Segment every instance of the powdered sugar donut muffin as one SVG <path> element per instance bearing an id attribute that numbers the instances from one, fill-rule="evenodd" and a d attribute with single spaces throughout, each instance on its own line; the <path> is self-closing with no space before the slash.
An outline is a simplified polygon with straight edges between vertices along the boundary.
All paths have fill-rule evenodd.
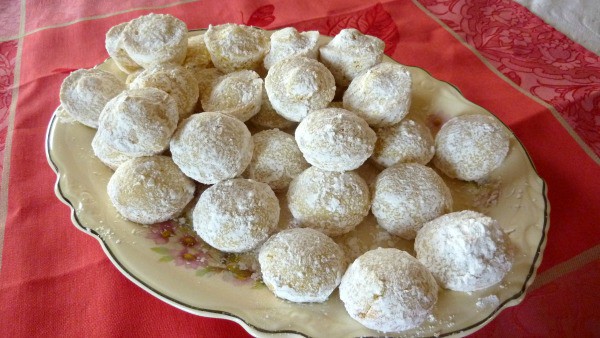
<path id="1" fill-rule="evenodd" d="M 333 100 L 335 93 L 335 81 L 330 71 L 322 64 L 316 60 L 304 57 L 294 57 L 285 59 L 272 66 L 265 79 L 265 86 L 270 102 L 277 113 L 289 120 L 299 122 L 311 111 L 327 107 L 329 103 Z"/>
<path id="2" fill-rule="evenodd" d="M 170 143 L 170 150 L 174 161 L 186 175 L 203 184 L 214 184 L 224 180 L 238 176 L 244 171 L 252 159 L 253 143 L 251 135 L 244 123 L 237 119 L 224 114 L 213 112 L 206 112 L 192 115 L 182 122 L 173 136 Z"/>
<path id="3" fill-rule="evenodd" d="M 343 102 L 344 108 L 354 112 L 363 118 L 372 126 L 381 127 L 386 126 L 390 126 L 399 122 L 408 114 L 411 101 L 411 93 L 412 79 L 410 73 L 406 67 L 398 64 L 385 62 L 376 65 L 368 69 L 356 77 L 350 84 L 343 97 Z"/>
<path id="4" fill-rule="evenodd" d="M 254 145 L 253 157 L 244 174 L 244 177 L 266 183 L 274 190 L 281 190 L 287 188 L 290 182 L 307 168 L 309 167 L 298 147 L 293 136 L 277 129 L 272 129 L 259 132 L 253 135 L 252 138 Z"/>
<path id="5" fill-rule="evenodd" d="M 176 101 L 179 113 L 179 117 L 181 120 L 192 114 L 198 100 L 199 94 L 198 83 L 194 75 L 188 69 L 175 65 L 159 65 L 147 69 L 140 73 L 130 85 L 131 89 L 152 87 L 160 89 L 171 95 Z"/>
<path id="6" fill-rule="evenodd" d="M 80 69 L 73 72 L 65 78 L 60 89 L 60 102 L 65 111 L 73 118 L 79 122 L 89 127 L 97 128 L 99 117 L 106 103 L 123 91 L 126 88 L 124 83 L 118 79 L 113 74 L 97 69 Z"/>
<path id="7" fill-rule="evenodd" d="M 335 108 L 327 108 L 311 112 L 298 126 L 295 133 L 295 137 L 299 148 L 308 162 L 321 169 L 331 171 L 344 171 L 356 169 L 366 161 L 372 154 L 376 140 L 376 134 L 363 119 L 345 109 Z"/>
<path id="8" fill-rule="evenodd" d="M 123 47 L 122 33 L 125 28 L 128 24 L 128 22 L 124 22 L 109 29 L 106 34 L 105 47 L 109 55 L 114 61 L 117 66 L 123 71 L 127 73 L 131 73 L 142 68 L 134 61 L 130 57 Z"/>
<path id="9" fill-rule="evenodd" d="M 264 68 L 268 70 L 277 62 L 285 58 L 300 56 L 317 59 L 318 53 L 318 42 L 320 34 L 316 31 L 298 32 L 294 27 L 287 27 L 276 31 L 270 36 L 270 52 L 265 56 L 264 63 Z"/>
<path id="10" fill-rule="evenodd" d="M 263 280 L 266 285 L 277 297 L 294 302 L 324 302 L 339 284 L 346 265 L 343 251 L 333 240 L 324 234 L 313 229 L 303 228 L 294 228 L 281 231 L 273 236 L 262 245 L 258 257 L 262 273 Z"/>
<path id="11" fill-rule="evenodd" d="M 200 197 L 193 213 L 193 228 L 204 241 L 221 251 L 238 253 L 252 250 L 267 239 L 277 226 L 280 212 L 278 199 L 274 193 L 267 184 L 251 180 L 237 178 L 224 181 L 216 184 L 205 190 Z"/>
<path id="12" fill-rule="evenodd" d="M 361 222 L 368 213 L 370 208 L 370 199 L 368 186 L 364 179 L 358 174 L 354 172 L 337 172 L 325 171 L 315 167 L 310 167 L 303 172 L 290 183 L 287 195 L 289 209 L 294 217 L 302 227 L 309 227 L 320 231 L 329 236 L 337 236 L 351 231 Z"/>
<path id="13" fill-rule="evenodd" d="M 131 157 L 147 156 L 159 154 L 167 148 L 171 137 L 177 126 L 179 115 L 175 100 L 168 94 L 160 89 L 152 88 L 143 88 L 139 89 L 132 89 L 124 91 L 107 103 L 102 112 L 99 121 L 99 129 L 105 136 L 111 147 Z"/>
<path id="14" fill-rule="evenodd" d="M 377 139 L 372 157 L 373 161 L 384 167 L 389 167 L 398 163 L 415 162 L 425 165 L 433 158 L 435 151 L 434 140 L 428 127 L 412 119 L 403 119 L 400 123 L 387 127 L 376 128 Z"/>
<path id="15" fill-rule="evenodd" d="M 131 58 L 138 64 L 145 68 L 149 68 L 158 64 L 165 64 L 169 63 L 181 65 L 186 56 L 187 50 L 187 27 L 185 23 L 172 15 L 151 13 L 132 20 L 123 30 L 122 35 L 123 47 Z"/>
<path id="16" fill-rule="evenodd" d="M 261 107 L 263 92 L 263 81 L 256 72 L 249 70 L 242 70 L 223 75 L 217 78 L 211 83 L 211 87 L 202 93 L 201 100 L 202 107 L 205 111 L 220 112 L 237 118 L 244 122 L 257 114 Z"/>
<path id="17" fill-rule="evenodd" d="M 212 61 L 204 40 L 203 34 L 198 34 L 188 38 L 187 49 L 186 57 L 182 65 L 189 70 L 194 74 L 200 70 L 213 67 Z"/>
<path id="18" fill-rule="evenodd" d="M 133 158 L 135 158 L 115 149 L 111 144 L 110 140 L 106 137 L 102 130 L 98 130 L 94 136 L 91 145 L 95 156 L 99 158 L 104 164 L 114 170 L 116 170 L 120 165 Z"/>
<path id="19" fill-rule="evenodd" d="M 194 195 L 195 183 L 184 175 L 168 156 L 151 156 L 131 159 L 119 166 L 108 182 L 107 191 L 112 203 L 121 215 L 131 221 L 146 224 L 162 222 L 179 215 Z"/>
<path id="20" fill-rule="evenodd" d="M 424 265 L 406 252 L 393 248 L 379 248 L 367 252 L 356 259 L 348 268 L 343 277 L 339 287 L 340 297 L 349 315 L 363 325 L 371 329 L 383 332 L 398 332 L 417 327 L 423 323 L 431 313 L 437 301 L 439 288 L 434 278 Z"/>
<path id="21" fill-rule="evenodd" d="M 432 273 L 442 287 L 453 290 L 469 292 L 486 288 L 500 282 L 512 266 L 512 256 L 508 245 L 509 241 L 496 220 L 475 211 L 465 210 L 444 215 L 425 224 L 417 234 L 415 242 L 415 249 L 417 257 Z"/>
<path id="22" fill-rule="evenodd" d="M 206 46 L 211 56 L 211 60 L 216 68 L 225 73 L 233 72 L 246 69 L 249 70 L 255 70 L 260 67 L 266 54 L 269 50 L 269 39 L 265 31 L 258 28 L 242 25 L 228 23 L 214 26 L 210 25 L 204 36 Z"/>
<path id="23" fill-rule="evenodd" d="M 374 66 L 382 61 L 385 43 L 377 37 L 362 34 L 361 32 L 353 28 L 342 29 L 327 45 L 320 47 L 320 60 L 332 73 L 338 86 L 346 87 L 361 72 Z"/>
<path id="24" fill-rule="evenodd" d="M 418 231 L 424 223 L 450 211 L 452 207 L 452 197 L 449 189 L 441 178 L 433 169 L 417 163 L 402 163 L 384 170 L 377 176 L 373 189 L 372 205 L 371 209 L 379 225 L 393 234 L 409 240 L 414 239 Z"/>
<path id="25" fill-rule="evenodd" d="M 509 150 L 509 138 L 500 122 L 490 116 L 473 114 L 458 116 L 446 122 L 436 136 L 435 141 L 436 153 L 432 162 L 443 172 L 451 177 L 467 181 L 477 181 L 485 178 L 495 169 L 501 165 Z"/>
<path id="26" fill-rule="evenodd" d="M 270 102 L 263 83 L 263 91 L 262 102 L 261 107 L 258 113 L 252 117 L 249 121 L 255 125 L 259 127 L 268 128 L 272 128 L 285 129 L 293 127 L 296 123 L 292 121 L 286 119 L 275 111 Z"/>

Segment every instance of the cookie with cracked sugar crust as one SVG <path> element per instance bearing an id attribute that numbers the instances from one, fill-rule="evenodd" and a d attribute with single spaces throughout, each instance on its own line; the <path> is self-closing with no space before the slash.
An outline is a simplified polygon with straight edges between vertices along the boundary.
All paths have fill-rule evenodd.
<path id="1" fill-rule="evenodd" d="M 314 31 L 298 32 L 294 27 L 288 27 L 275 31 L 270 38 L 270 52 L 265 56 L 264 63 L 265 69 L 269 70 L 274 64 L 286 58 L 300 56 L 317 59 L 318 53 L 318 41 L 320 35 L 318 31 Z"/>
<path id="2" fill-rule="evenodd" d="M 435 145 L 436 151 L 433 162 L 437 168 L 450 177 L 468 181 L 478 181 L 486 178 L 492 171 L 500 166 L 509 152 L 510 144 L 509 137 L 501 123 L 491 116 L 474 114 L 458 116 L 443 124 L 435 139 Z"/>
<path id="3" fill-rule="evenodd" d="M 182 120 L 193 113 L 199 96 L 198 82 L 193 74 L 187 69 L 181 66 L 175 65 L 159 65 L 143 70 L 129 85 L 130 89 L 153 87 L 164 91 L 172 96 L 176 101 L 179 113 L 179 118 Z"/>
<path id="4" fill-rule="evenodd" d="M 98 69 L 79 69 L 69 74 L 62 83 L 60 90 L 60 102 L 65 111 L 73 118 L 79 122 L 89 127 L 98 128 L 99 118 L 104 106 L 112 99 L 126 89 L 126 85 L 112 74 Z"/>
<path id="5" fill-rule="evenodd" d="M 205 43 L 215 67 L 224 73 L 228 73 L 246 69 L 247 70 L 257 70 L 262 64 L 264 57 L 269 50 L 269 38 L 265 31 L 259 28 L 242 25 L 228 23 L 214 26 L 210 25 L 204 36 Z"/>
<path id="6" fill-rule="evenodd" d="M 371 209 L 379 225 L 389 232 L 408 240 L 414 239 L 418 231 L 424 223 L 451 211 L 452 205 L 452 196 L 450 190 L 442 179 L 432 168 L 416 163 L 402 163 L 383 170 L 377 177 L 372 192 L 373 196 Z"/>
<path id="7" fill-rule="evenodd" d="M 115 62 L 119 69 L 127 73 L 131 73 L 141 69 L 141 66 L 131 59 L 131 58 L 123 46 L 123 42 L 122 33 L 125 28 L 128 24 L 128 22 L 125 22 L 118 25 L 114 26 L 107 31 L 105 41 L 105 47 L 109 55 Z"/>
<path id="8" fill-rule="evenodd" d="M 330 238 L 317 230 L 306 228 L 294 228 L 281 231 L 273 236 L 262 245 L 258 257 L 264 283 L 277 297 L 294 302 L 325 302 L 339 284 L 346 266 L 344 254 L 341 248 Z"/>
<path id="9" fill-rule="evenodd" d="M 170 150 L 174 161 L 187 176 L 203 184 L 214 184 L 224 180 L 236 177 L 243 173 L 251 160 L 254 146 L 250 132 L 244 123 L 233 117 L 218 112 L 203 112 L 205 113 L 194 114 L 180 124 L 173 136 L 170 143 Z"/>
<path id="10" fill-rule="evenodd" d="M 187 27 L 185 23 L 172 15 L 151 13 L 132 20 L 124 29 L 122 33 L 123 47 L 131 58 L 138 64 L 145 68 L 149 68 L 158 64 L 168 64 L 168 63 L 181 65 L 185 58 L 187 53 Z"/>
<path id="11" fill-rule="evenodd" d="M 354 319 L 368 328 L 382 332 L 400 332 L 417 327 L 423 323 L 432 312 L 437 301 L 439 288 L 433 276 L 423 264 L 406 252 L 393 248 L 379 248 L 367 252 L 360 256 L 349 266 L 343 277 L 339 288 L 340 297 L 349 315 Z"/>
<path id="12" fill-rule="evenodd" d="M 259 112 L 262 104 L 263 90 L 263 81 L 256 72 L 249 70 L 243 70 L 223 75 L 210 82 L 210 88 L 205 87 L 201 97 L 201 102 L 202 106 L 205 111 L 218 112 L 232 116 L 244 122 L 248 120 Z"/>
<path id="13" fill-rule="evenodd" d="M 379 127 L 390 126 L 399 122 L 408 114 L 411 102 L 412 84 L 412 78 L 410 73 L 407 68 L 398 64 L 384 62 L 376 65 L 366 70 L 357 76 L 350 84 L 343 96 L 343 102 L 344 108 L 354 112 L 363 118 L 372 126 Z"/>
<path id="14" fill-rule="evenodd" d="M 309 227 L 322 232 L 329 236 L 338 236 L 351 231 L 367 216 L 370 208 L 370 202 L 369 189 L 364 179 L 354 171 L 338 172 L 324 171 L 316 167 L 310 167 L 295 178 L 290 184 L 287 195 L 289 209 L 294 217 L 302 227 Z"/>
<path id="15" fill-rule="evenodd" d="M 117 210 L 122 216 L 131 221 L 144 224 L 151 224 L 165 221 L 178 216 L 193 197 L 195 189 L 195 183 L 183 174 L 168 156 L 151 156 L 131 159 L 119 166 L 108 182 L 107 190 L 111 201 Z"/>
<path id="16" fill-rule="evenodd" d="M 327 108 L 311 112 L 298 126 L 295 132 L 296 141 L 306 160 L 311 164 L 323 170 L 334 171 L 344 171 L 356 169 L 364 163 L 372 154 L 376 140 L 376 134 L 363 119 L 355 114 L 344 109 L 336 108 Z"/>
<path id="17" fill-rule="evenodd" d="M 381 62 L 382 61 L 385 44 L 381 39 L 373 36 L 363 34 L 359 31 L 352 28 L 342 29 L 327 45 L 320 47 L 320 61 L 328 67 L 334 76 L 338 86 L 345 87 L 361 72 Z"/>
<path id="18" fill-rule="evenodd" d="M 171 95 L 157 88 L 143 88 L 139 89 L 132 89 L 124 91 L 107 103 L 102 112 L 99 121 L 99 129 L 105 136 L 111 147 L 129 156 L 134 157 L 156 155 L 161 153 L 167 149 L 169 141 L 177 126 L 179 115 L 176 102 Z"/>
<path id="19" fill-rule="evenodd" d="M 311 111 L 326 108 L 333 99 L 335 95 L 335 81 L 330 71 L 322 64 L 316 60 L 304 57 L 295 57 L 282 60 L 271 67 L 265 79 L 265 88 L 271 104 L 278 114 L 289 120 L 298 122 L 305 118 Z"/>
<path id="20" fill-rule="evenodd" d="M 218 183 L 205 190 L 201 195 L 193 212 L 193 228 L 204 241 L 221 251 L 237 253 L 246 252 L 254 249 L 262 243 L 274 232 L 279 220 L 280 209 L 277 197 L 267 184 L 251 180 L 237 178 Z"/>

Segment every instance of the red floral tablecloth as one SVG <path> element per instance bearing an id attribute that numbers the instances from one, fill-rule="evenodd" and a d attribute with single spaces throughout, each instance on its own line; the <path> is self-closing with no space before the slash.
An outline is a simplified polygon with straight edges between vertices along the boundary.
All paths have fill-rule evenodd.
<path id="1" fill-rule="evenodd" d="M 247 335 L 239 325 L 228 321 L 198 317 L 174 308 L 147 294 L 120 274 L 103 253 L 97 241 L 72 227 L 68 209 L 55 198 L 53 188 L 55 177 L 44 155 L 44 141 L 47 124 L 58 103 L 58 90 L 63 79 L 73 69 L 90 67 L 105 59 L 104 34 L 109 27 L 149 12 L 171 13 L 184 20 L 190 29 L 226 22 L 242 23 L 268 28 L 290 26 L 334 36 L 341 28 L 354 27 L 385 40 L 386 53 L 401 63 L 425 68 L 435 77 L 455 84 L 468 99 L 486 108 L 503 120 L 524 144 L 543 179 L 547 182 L 551 209 L 551 225 L 544 258 L 535 281 L 521 305 L 507 309 L 474 336 L 588 337 L 600 334 L 600 316 L 596 308 L 600 299 L 600 101 L 600 57 L 576 44 L 519 5 L 510 1 L 438 0 L 368 2 L 363 0 L 286 2 L 280 1 L 155 1 L 131 0 L 92 2 L 73 0 L 50 4 L 39 0 L 3 1 L 0 5 L 0 167 L 2 171 L 0 190 L 0 332 L 2 336 L 180 336 L 234 337 Z"/>

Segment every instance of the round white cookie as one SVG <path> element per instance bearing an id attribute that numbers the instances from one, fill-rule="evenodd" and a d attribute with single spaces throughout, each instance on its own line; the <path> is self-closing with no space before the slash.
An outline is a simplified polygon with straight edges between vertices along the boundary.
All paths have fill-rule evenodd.
<path id="1" fill-rule="evenodd" d="M 389 167 L 399 163 L 415 162 L 425 165 L 433 158 L 435 151 L 434 140 L 428 127 L 423 124 L 412 119 L 402 119 L 400 123 L 387 127 L 376 128 L 377 140 L 373 154 L 371 159 L 382 167 Z"/>
<path id="2" fill-rule="evenodd" d="M 263 81 L 256 72 L 249 70 L 242 70 L 223 75 L 210 82 L 210 89 L 207 88 L 202 92 L 201 101 L 202 106 L 205 111 L 218 112 L 235 117 L 244 122 L 258 113 L 262 105 L 263 89 Z"/>
<path id="3" fill-rule="evenodd" d="M 264 67 L 268 70 L 276 63 L 286 58 L 300 56 L 317 59 L 318 53 L 318 48 L 319 32 L 317 31 L 298 32 L 294 27 L 287 27 L 276 31 L 270 36 L 270 52 L 265 56 L 264 63 Z"/>
<path id="4" fill-rule="evenodd" d="M 249 70 L 257 70 L 261 65 L 265 55 L 269 50 L 269 39 L 265 31 L 261 29 L 253 27 L 229 23 L 215 26 L 210 25 L 204 36 L 205 43 L 215 67 L 224 73 L 228 73 L 246 69 Z"/>
<path id="5" fill-rule="evenodd" d="M 188 38 L 187 49 L 186 57 L 182 65 L 186 68 L 192 72 L 192 74 L 197 75 L 197 72 L 203 69 L 209 68 L 213 67 L 212 61 L 204 40 L 203 34 L 198 34 Z"/>
<path id="6" fill-rule="evenodd" d="M 291 128 L 296 125 L 296 123 L 285 118 L 277 113 L 271 104 L 263 84 L 263 91 L 262 102 L 261 107 L 258 113 L 252 117 L 249 121 L 255 125 L 259 127 L 272 129 L 273 128 L 284 129 Z"/>
<path id="7" fill-rule="evenodd" d="M 123 71 L 127 73 L 131 73 L 138 70 L 142 67 L 130 58 L 127 52 L 123 47 L 122 33 L 125 28 L 128 24 L 128 22 L 124 22 L 109 29 L 106 34 L 105 47 L 109 55 L 114 61 L 117 66 Z"/>

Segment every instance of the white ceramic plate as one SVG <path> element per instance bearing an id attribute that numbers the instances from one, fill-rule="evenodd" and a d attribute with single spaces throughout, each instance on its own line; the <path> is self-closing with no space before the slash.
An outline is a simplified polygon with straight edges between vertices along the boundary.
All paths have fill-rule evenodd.
<path id="1" fill-rule="evenodd" d="M 73 222 L 77 228 L 98 239 L 107 256 L 124 275 L 152 295 L 180 309 L 197 315 L 234 320 L 255 336 L 315 336 L 329 337 L 382 336 L 382 333 L 366 329 L 347 315 L 336 291 L 327 302 L 320 304 L 295 304 L 278 299 L 256 279 L 257 273 L 251 256 L 225 255 L 199 242 L 188 227 L 172 222 L 151 226 L 143 226 L 124 220 L 111 205 L 106 192 L 106 186 L 112 171 L 95 158 L 90 144 L 96 130 L 66 120 L 59 107 L 49 123 L 46 146 L 48 161 L 57 174 L 56 194 L 61 201 L 70 207 Z M 477 184 L 446 179 L 453 192 L 455 210 L 475 209 L 497 219 L 509 235 L 515 254 L 514 266 L 500 284 L 477 292 L 466 293 L 441 290 L 433 316 L 419 328 L 387 336 L 462 336 L 478 330 L 506 308 L 518 304 L 533 281 L 544 250 L 549 223 L 549 208 L 545 183 L 537 174 L 532 162 L 521 143 L 511 134 L 511 147 L 507 158 L 485 183 Z M 431 77 L 424 69 L 412 68 L 413 86 L 412 116 L 426 123 L 436 132 L 441 123 L 454 116 L 474 113 L 491 115 L 488 111 L 466 100 L 454 86 Z M 412 252 L 412 243 L 393 238 L 378 228 L 371 215 L 355 233 L 338 239 L 351 258 L 372 247 L 393 246 Z M 110 59 L 98 67 L 125 78 Z M 368 165 L 358 170 L 367 180 L 372 179 L 375 170 Z M 282 219 L 284 226 L 290 214 L 284 211 Z M 322 36 L 322 44 L 331 39 Z M 387 57 L 386 62 L 395 62 Z"/>

